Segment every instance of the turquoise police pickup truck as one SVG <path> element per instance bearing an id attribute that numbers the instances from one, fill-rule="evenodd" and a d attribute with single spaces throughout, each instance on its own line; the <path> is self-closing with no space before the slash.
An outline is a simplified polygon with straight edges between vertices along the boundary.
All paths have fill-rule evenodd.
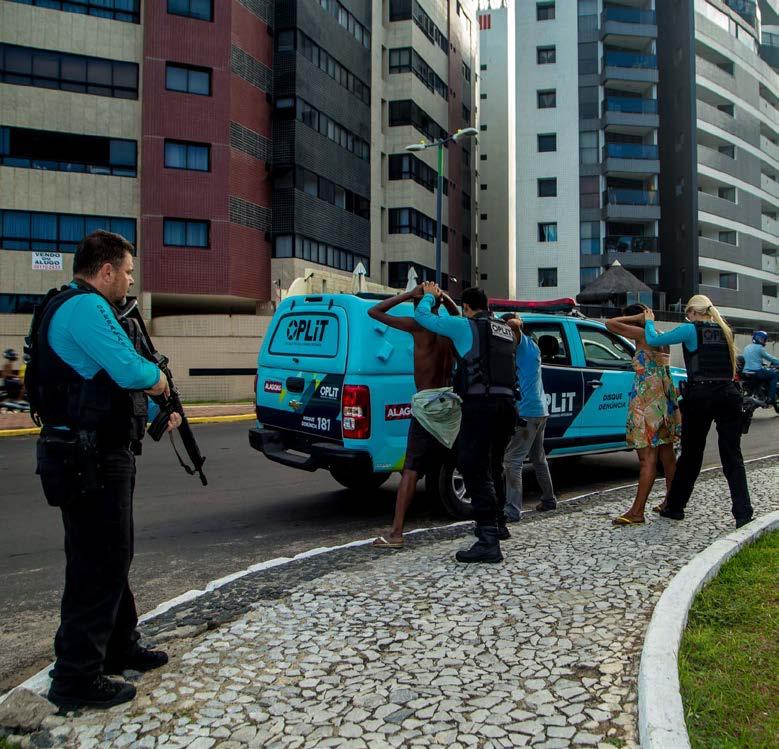
<path id="1" fill-rule="evenodd" d="M 413 390 L 413 337 L 370 318 L 367 310 L 384 296 L 365 294 L 327 294 L 287 297 L 277 308 L 259 353 L 255 392 L 257 426 L 249 431 L 249 444 L 274 462 L 305 471 L 326 470 L 343 486 L 360 492 L 376 489 L 403 466 Z M 534 338 L 542 352 L 543 380 L 550 414 L 545 445 L 550 458 L 625 450 L 626 411 L 633 380 L 633 343 L 609 332 L 602 323 L 575 314 L 572 302 L 553 305 L 538 302 L 533 312 L 516 302 L 496 302 L 491 305 L 495 314 L 521 308 L 525 332 Z M 426 490 L 435 494 L 453 517 L 468 517 L 470 505 L 456 465 L 451 464 L 426 477 Z M 392 309 L 392 315 L 413 316 L 413 306 L 409 302 Z M 684 370 L 672 369 L 676 383 L 684 377 Z"/>

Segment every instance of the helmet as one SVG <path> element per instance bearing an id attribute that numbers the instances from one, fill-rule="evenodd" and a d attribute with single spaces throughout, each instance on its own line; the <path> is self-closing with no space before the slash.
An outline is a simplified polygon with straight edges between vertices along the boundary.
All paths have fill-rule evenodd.
<path id="1" fill-rule="evenodd" d="M 752 342 L 760 345 L 765 346 L 768 340 L 768 335 L 765 331 L 759 330 L 760 331 L 755 331 L 752 337 Z"/>
<path id="2" fill-rule="evenodd" d="M 9 348 L 4 351 L 4 358 L 11 361 L 16 361 L 18 358 L 18 353 L 13 349 Z"/>

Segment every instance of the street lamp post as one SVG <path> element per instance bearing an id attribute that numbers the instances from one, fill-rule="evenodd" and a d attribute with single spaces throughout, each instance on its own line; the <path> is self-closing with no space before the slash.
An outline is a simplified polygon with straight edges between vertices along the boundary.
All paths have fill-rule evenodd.
<path id="1" fill-rule="evenodd" d="M 424 141 L 406 146 L 405 150 L 412 152 L 425 150 L 432 147 L 437 147 L 437 177 L 436 200 L 436 230 L 435 253 L 435 264 L 436 284 L 440 287 L 442 281 L 441 260 L 442 226 L 443 165 L 443 145 L 450 141 L 454 142 L 463 137 L 472 137 L 478 135 L 477 129 L 471 127 L 459 130 L 429 144 Z"/>

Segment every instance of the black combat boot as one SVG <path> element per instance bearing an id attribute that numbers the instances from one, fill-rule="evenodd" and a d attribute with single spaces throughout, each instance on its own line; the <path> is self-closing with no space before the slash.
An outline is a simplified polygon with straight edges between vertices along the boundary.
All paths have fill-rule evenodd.
<path id="1" fill-rule="evenodd" d="M 88 707 L 105 709 L 132 700 L 136 694 L 136 690 L 134 686 L 125 682 L 111 680 L 100 674 L 91 681 L 67 683 L 54 681 L 48 693 L 48 700 L 63 710 L 69 710 Z"/>
<path id="2" fill-rule="evenodd" d="M 503 561 L 503 556 L 500 547 L 497 526 L 477 526 L 476 533 L 478 540 L 472 545 L 470 549 L 457 551 L 456 555 L 457 561 L 464 563 L 498 563 Z"/>
<path id="3" fill-rule="evenodd" d="M 126 670 L 132 670 L 140 672 L 146 672 L 161 667 L 168 663 L 168 656 L 164 651 L 152 650 L 148 649 L 136 644 L 133 649 L 122 657 L 117 659 L 106 659 L 104 666 L 104 672 L 107 674 L 120 674 Z"/>

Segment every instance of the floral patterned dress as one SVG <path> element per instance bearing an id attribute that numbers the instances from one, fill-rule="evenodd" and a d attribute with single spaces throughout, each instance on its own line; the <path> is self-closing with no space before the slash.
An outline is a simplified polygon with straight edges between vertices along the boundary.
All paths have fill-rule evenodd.
<path id="1" fill-rule="evenodd" d="M 634 383 L 630 395 L 626 428 L 627 440 L 628 445 L 634 448 L 655 447 L 665 444 L 672 444 L 681 438 L 681 416 L 678 403 L 678 393 L 673 383 L 669 369 L 662 354 L 639 349 L 634 356 L 632 362 L 635 373 Z"/>

